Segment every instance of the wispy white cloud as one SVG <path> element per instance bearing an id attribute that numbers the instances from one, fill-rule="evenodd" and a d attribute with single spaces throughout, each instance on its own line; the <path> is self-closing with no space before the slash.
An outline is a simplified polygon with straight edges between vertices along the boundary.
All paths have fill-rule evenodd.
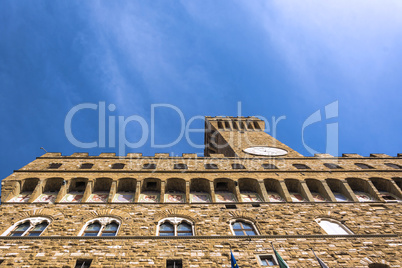
<path id="1" fill-rule="evenodd" d="M 180 97 L 182 93 L 194 97 L 198 94 L 190 89 L 196 83 L 204 83 L 206 91 L 212 90 L 218 86 L 203 66 L 191 61 L 194 56 L 194 47 L 188 46 L 188 40 L 196 33 L 187 33 L 184 28 L 181 33 L 174 30 L 180 23 L 172 14 L 157 12 L 148 6 L 142 5 L 138 2 L 131 1 L 118 5 L 109 4 L 107 5 L 91 2 L 88 7 L 94 30 L 99 41 L 99 50 L 103 53 L 95 55 L 98 62 L 102 67 L 101 73 L 105 74 L 102 78 L 104 87 L 109 89 L 118 106 L 126 110 L 131 110 L 135 107 L 149 110 L 149 104 L 156 101 L 163 101 L 163 97 L 170 98 L 175 94 Z M 133 80 L 141 84 L 141 89 L 132 84 Z M 136 75 L 135 79 L 129 78 Z M 140 113 L 146 113 L 142 109 Z"/>
<path id="2" fill-rule="evenodd" d="M 320 79 L 317 75 L 323 62 L 332 63 L 332 72 L 336 72 L 340 79 L 349 80 L 350 88 L 338 90 L 351 90 L 361 95 L 361 97 L 367 96 L 367 89 L 373 89 L 372 87 L 390 67 L 396 60 L 393 52 L 397 51 L 402 42 L 402 1 L 338 1 L 319 1 L 315 0 L 297 1 L 277 0 L 279 1 L 240 1 L 265 30 L 267 35 L 266 39 L 270 44 L 274 44 L 278 54 L 286 60 L 290 69 L 294 72 L 292 76 L 300 82 L 307 83 L 306 89 L 308 98 L 314 97 L 322 88 L 315 82 Z"/>

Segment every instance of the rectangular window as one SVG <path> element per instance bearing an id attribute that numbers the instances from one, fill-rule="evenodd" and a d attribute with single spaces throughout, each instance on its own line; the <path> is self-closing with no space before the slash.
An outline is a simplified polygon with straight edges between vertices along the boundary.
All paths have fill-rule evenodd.
<path id="1" fill-rule="evenodd" d="M 89 163 L 85 163 L 81 165 L 80 168 L 81 169 L 91 169 L 93 166 L 93 164 Z"/>
<path id="2" fill-rule="evenodd" d="M 293 164 L 294 167 L 298 169 L 310 169 L 307 165 L 303 164 Z"/>
<path id="3" fill-rule="evenodd" d="M 51 169 L 57 169 L 63 164 L 59 163 L 51 163 L 48 168 Z"/>
<path id="4" fill-rule="evenodd" d="M 215 164 L 205 164 L 205 169 L 218 169 L 218 166 Z"/>
<path id="5" fill-rule="evenodd" d="M 277 263 L 275 257 L 272 255 L 262 255 L 258 256 L 259 258 L 259 259 L 261 266 L 272 266 L 277 265 Z"/>
<path id="6" fill-rule="evenodd" d="M 77 260 L 75 267 L 76 268 L 89 268 L 92 262 L 92 260 L 87 259 L 85 260 Z"/>
<path id="7" fill-rule="evenodd" d="M 262 164 L 262 167 L 265 169 L 279 169 L 273 164 Z"/>
<path id="8" fill-rule="evenodd" d="M 143 169 L 156 169 L 156 164 L 148 163 L 143 165 Z"/>
<path id="9" fill-rule="evenodd" d="M 187 165 L 185 164 L 179 163 L 181 164 L 174 164 L 174 169 L 187 169 Z"/>
<path id="10" fill-rule="evenodd" d="M 232 164 L 232 168 L 235 169 L 245 169 L 245 168 L 242 164 L 236 163 L 234 164 Z"/>
<path id="11" fill-rule="evenodd" d="M 182 265 L 182 260 L 167 260 L 166 264 L 166 268 L 180 268 L 184 267 Z"/>

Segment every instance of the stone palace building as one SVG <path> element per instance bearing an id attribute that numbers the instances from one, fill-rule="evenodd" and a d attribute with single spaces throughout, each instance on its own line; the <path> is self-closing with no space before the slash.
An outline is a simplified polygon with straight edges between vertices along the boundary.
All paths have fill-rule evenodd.
<path id="1" fill-rule="evenodd" d="M 338 158 L 323 153 L 307 158 L 265 133 L 264 122 L 254 117 L 205 117 L 205 150 L 203 158 L 193 154 L 184 154 L 180 157 L 172 157 L 163 153 L 151 157 L 132 152 L 121 158 L 112 153 L 103 153 L 98 156 L 89 156 L 86 152 L 63 156 L 59 153 L 46 153 L 2 180 L 0 220 L 0 267 L 158 267 L 230 267 L 230 249 L 241 267 L 279 267 L 270 242 L 290 267 L 320 267 L 311 250 L 330 267 L 366 267 L 373 268 L 402 267 L 402 222 L 401 218 L 402 154 L 394 157 L 383 154 L 372 154 L 368 157 L 352 154 L 345 154 Z"/>

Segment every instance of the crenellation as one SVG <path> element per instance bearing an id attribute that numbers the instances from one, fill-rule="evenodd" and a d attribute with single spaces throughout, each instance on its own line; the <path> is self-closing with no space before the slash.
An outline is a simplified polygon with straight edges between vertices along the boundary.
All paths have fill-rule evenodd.
<path id="1" fill-rule="evenodd" d="M 342 154 L 342 157 L 358 158 L 362 158 L 364 157 L 360 155 L 355 153 L 346 153 Z"/>

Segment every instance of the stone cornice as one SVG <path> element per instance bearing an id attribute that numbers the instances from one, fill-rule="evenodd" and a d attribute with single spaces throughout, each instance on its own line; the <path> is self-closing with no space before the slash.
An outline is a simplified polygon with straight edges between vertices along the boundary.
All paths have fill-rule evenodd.
<path id="1" fill-rule="evenodd" d="M 345 238 L 349 239 L 354 238 L 395 238 L 400 237 L 400 235 L 394 234 L 366 234 L 358 235 L 353 235 L 269 235 L 247 236 L 179 236 L 174 236 L 170 237 L 164 236 L 126 236 L 104 237 L 99 237 L 67 236 L 57 236 L 21 237 L 9 237 L 5 236 L 0 238 L 0 240 L 94 240 L 92 239 L 99 240 L 97 239 L 104 240 L 164 240 L 198 240 L 202 239 L 227 240 L 233 239 L 240 240 L 249 240 L 272 239 L 298 239 L 302 238 L 307 239 L 320 239 Z"/>
<path id="2" fill-rule="evenodd" d="M 174 170 L 117 170 L 54 170 L 25 170 L 14 170 L 15 173 L 27 173 L 31 172 L 36 173 L 324 173 L 328 174 L 335 173 L 349 173 L 347 172 L 356 173 L 374 173 L 385 172 L 387 173 L 402 172 L 402 169 L 387 170 L 373 169 L 357 170 L 335 169 L 330 171 L 316 170 L 282 170 L 278 169 L 260 170 L 221 170 L 217 169 L 211 170 L 180 170 L 182 171 Z"/>

